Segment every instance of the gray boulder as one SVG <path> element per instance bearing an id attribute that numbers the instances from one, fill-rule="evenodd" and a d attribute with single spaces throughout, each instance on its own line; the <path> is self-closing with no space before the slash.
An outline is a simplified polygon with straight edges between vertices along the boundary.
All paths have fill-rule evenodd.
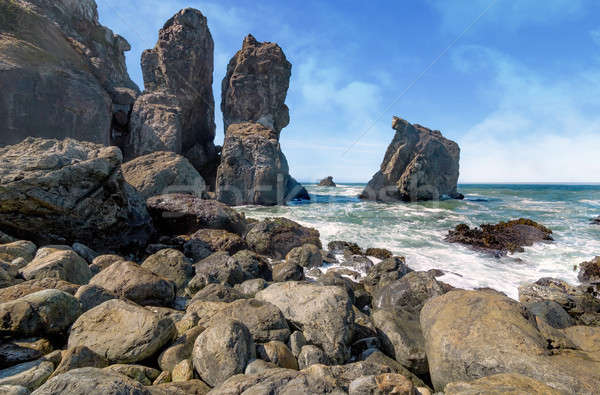
<path id="1" fill-rule="evenodd" d="M 394 117 L 392 127 L 396 132 L 393 140 L 387 150 L 380 169 L 372 178 L 360 197 L 364 199 L 382 201 L 397 201 L 438 200 L 445 197 L 456 198 L 463 197 L 457 191 L 457 183 L 459 175 L 459 164 L 460 150 L 458 144 L 443 137 L 440 131 L 429 129 L 417 124 L 413 125 L 398 117 Z"/>
<path id="2" fill-rule="evenodd" d="M 318 186 L 332 187 L 336 187 L 336 185 L 334 181 L 332 176 L 329 176 L 319 181 Z"/>
<path id="3" fill-rule="evenodd" d="M 177 289 L 178 294 L 182 293 L 190 279 L 194 277 L 194 268 L 191 261 L 185 257 L 183 253 L 174 249 L 163 249 L 145 259 L 141 266 L 143 268 L 148 270 L 174 283 Z"/>
<path id="4" fill-rule="evenodd" d="M 77 346 L 68 349 L 63 352 L 61 361 L 60 362 L 50 377 L 51 378 L 58 375 L 63 374 L 69 371 L 76 369 L 88 367 L 101 368 L 108 366 L 108 361 L 103 357 L 94 352 L 85 346 Z"/>
<path id="5" fill-rule="evenodd" d="M 282 262 L 283 263 L 276 264 L 272 266 L 273 282 L 297 281 L 301 281 L 305 279 L 304 272 L 302 267 L 294 263 Z"/>
<path id="6" fill-rule="evenodd" d="M 75 296 L 79 301 L 83 312 L 90 310 L 90 309 L 99 305 L 108 300 L 119 298 L 116 294 L 98 285 L 92 284 L 88 284 L 79 288 L 75 294 Z"/>
<path id="7" fill-rule="evenodd" d="M 9 385 L 25 387 L 30 391 L 34 390 L 44 383 L 52 373 L 54 369 L 54 363 L 50 360 L 43 358 L 37 360 L 20 364 L 6 369 L 0 370 L 0 385 Z"/>
<path id="8" fill-rule="evenodd" d="M 520 394 L 543 395 L 564 395 L 565 393 L 549 386 L 544 383 L 521 374 L 509 373 L 503 373 L 488 376 L 475 380 L 467 382 L 456 382 L 450 383 L 445 387 L 444 394 L 449 395 L 493 394 L 505 394 L 509 393 Z"/>
<path id="9" fill-rule="evenodd" d="M 330 363 L 329 359 L 322 349 L 316 346 L 312 345 L 304 345 L 301 349 L 297 357 L 299 369 L 304 369 L 312 365 L 317 364 L 329 365 Z"/>
<path id="10" fill-rule="evenodd" d="M 72 250 L 48 247 L 45 247 L 38 250 L 35 258 L 26 266 L 20 270 L 20 274 L 27 280 L 47 278 L 55 278 L 76 284 L 86 284 L 92 276 L 92 273 L 87 262 Z"/>
<path id="11" fill-rule="evenodd" d="M 55 289 L 63 291 L 72 295 L 74 295 L 78 289 L 79 285 L 70 283 L 56 278 L 43 278 L 38 280 L 30 280 L 5 288 L 0 289 L 0 303 L 6 302 L 18 299 L 29 294 L 48 289 Z"/>
<path id="12" fill-rule="evenodd" d="M 172 371 L 175 367 L 178 364 L 182 361 L 191 358 L 194 344 L 196 339 L 205 329 L 203 326 L 198 325 L 189 329 L 175 340 L 172 344 L 161 353 L 158 358 L 158 364 L 163 371 Z"/>
<path id="13" fill-rule="evenodd" d="M 308 243 L 321 247 L 320 234 L 316 229 L 305 227 L 291 220 L 284 218 L 277 217 L 275 218 L 268 218 L 254 225 L 246 236 L 246 241 L 251 249 L 260 254 L 270 256 L 279 259 L 283 259 L 293 248 L 301 246 Z"/>
<path id="14" fill-rule="evenodd" d="M 197 301 L 201 301 L 224 302 L 229 303 L 239 299 L 244 298 L 242 294 L 229 285 L 220 283 L 210 283 L 203 288 L 195 294 L 191 301 L 193 302 Z"/>
<path id="15" fill-rule="evenodd" d="M 163 318 L 149 310 L 130 302 L 115 299 L 105 302 L 81 315 L 73 325 L 71 329 L 68 341 L 68 347 L 84 346 L 114 363 L 131 363 L 143 360 L 153 355 L 163 346 L 172 339 L 176 328 L 170 318 Z"/>
<path id="16" fill-rule="evenodd" d="M 33 337 L 31 338 L 8 340 L 1 344 L 0 345 L 0 368 L 4 368 L 25 362 L 31 361 L 39 358 L 46 354 L 51 352 L 53 348 L 49 340 L 45 338 Z"/>
<path id="17" fill-rule="evenodd" d="M 62 141 L 28 138 L 21 143 L 0 149 L 0 228 L 12 234 L 18 234 L 40 245 L 80 242 L 98 251 L 117 250 L 127 247 L 130 252 L 132 248 L 146 243 L 152 231 L 150 218 L 140 197 L 124 180 L 120 168 L 123 156 L 117 147 L 109 147 L 67 139 Z"/>
<path id="18" fill-rule="evenodd" d="M 323 265 L 323 257 L 320 248 L 312 244 L 304 244 L 303 246 L 297 247 L 291 250 L 286 256 L 286 261 L 299 265 L 305 268 L 319 267 Z"/>
<path id="19" fill-rule="evenodd" d="M 400 279 L 404 276 L 413 271 L 406 265 L 404 257 L 391 257 L 393 258 L 386 259 L 370 268 L 367 273 L 367 276 L 363 279 L 362 283 L 365 289 L 372 294 L 376 291 L 376 289 L 392 282 Z"/>

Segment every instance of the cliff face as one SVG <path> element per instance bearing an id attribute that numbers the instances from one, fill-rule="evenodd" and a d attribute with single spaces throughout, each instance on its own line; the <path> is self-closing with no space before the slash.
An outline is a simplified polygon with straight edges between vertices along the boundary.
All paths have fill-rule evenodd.
<path id="1" fill-rule="evenodd" d="M 69 0 L 7 0 L 0 2 L 0 85 L 4 89 L 0 101 L 0 123 L 6 132 L 0 134 L 0 145 L 14 144 L 29 136 L 61 138 L 68 137 L 105 144 L 114 143 L 111 130 L 119 127 L 119 122 L 126 124 L 129 111 L 139 91 L 137 87 L 129 78 L 125 64 L 124 52 L 130 49 L 126 40 L 99 24 L 96 3 L 92 0 L 79 1 Z"/>
<path id="2" fill-rule="evenodd" d="M 394 117 L 392 126 L 396 133 L 387 150 L 380 169 L 373 177 L 361 195 L 363 199 L 383 201 L 398 201 L 438 200 L 445 197 L 456 198 L 463 197 L 457 191 L 457 183 L 459 175 L 459 166 L 460 150 L 458 144 L 443 137 L 441 132 L 429 129 L 417 124 L 412 124 L 398 117 Z"/>
<path id="3" fill-rule="evenodd" d="M 141 62 L 146 92 L 136 100 L 131 119 L 129 145 L 126 151 L 126 157 L 134 157 L 160 150 L 170 151 L 184 155 L 198 169 L 209 185 L 214 184 L 217 154 L 214 144 L 215 131 L 214 114 L 214 100 L 212 90 L 214 44 L 205 18 L 200 11 L 189 8 L 180 11 L 169 20 L 159 32 L 159 40 L 154 48 L 143 52 Z"/>

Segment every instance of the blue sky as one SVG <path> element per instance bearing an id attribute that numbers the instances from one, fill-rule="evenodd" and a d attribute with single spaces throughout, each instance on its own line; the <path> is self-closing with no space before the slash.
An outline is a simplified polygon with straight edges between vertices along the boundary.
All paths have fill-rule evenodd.
<path id="1" fill-rule="evenodd" d="M 379 167 L 386 149 L 393 136 L 390 120 L 395 115 L 440 131 L 461 145 L 461 182 L 600 182 L 600 2 L 593 0 L 383 0 L 374 2 L 306 0 L 270 1 L 180 0 L 97 0 L 101 22 L 126 38 L 133 46 L 127 57 L 128 71 L 139 86 L 143 86 L 139 61 L 142 50 L 154 47 L 160 27 L 176 12 L 185 7 L 196 7 L 206 16 L 215 42 L 214 94 L 217 105 L 217 143 L 222 143 L 223 135 L 220 108 L 220 86 L 228 61 L 240 47 L 244 36 L 251 32 L 258 40 L 278 42 L 293 66 L 287 102 L 292 122 L 282 131 L 281 144 L 288 159 L 292 175 L 302 181 L 315 181 L 330 174 L 340 181 L 366 182 Z M 428 68 L 442 54 L 438 61 Z"/>

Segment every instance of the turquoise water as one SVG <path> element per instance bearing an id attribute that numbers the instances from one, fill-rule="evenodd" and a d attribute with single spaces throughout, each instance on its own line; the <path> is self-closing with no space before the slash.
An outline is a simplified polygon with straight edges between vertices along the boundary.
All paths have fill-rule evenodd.
<path id="1" fill-rule="evenodd" d="M 573 283 L 577 282 L 574 265 L 600 254 L 600 226 L 590 226 L 590 219 L 600 215 L 600 186 L 558 185 L 460 185 L 458 190 L 466 196 L 464 201 L 453 201 L 413 203 L 381 203 L 360 201 L 356 196 L 362 191 L 364 184 L 347 184 L 332 188 L 305 185 L 313 200 L 309 203 L 292 204 L 282 207 L 262 207 L 246 206 L 238 208 L 249 217 L 259 219 L 271 216 L 282 216 L 319 230 L 324 245 L 333 240 L 344 240 L 356 242 L 362 247 L 380 247 L 390 249 L 394 254 L 406 256 L 408 265 L 417 270 L 440 269 L 447 273 L 441 280 L 462 288 L 492 287 L 516 298 L 519 284 L 549 276 L 563 279 Z M 512 219 L 520 217 L 530 218 L 553 230 L 555 242 L 548 244 L 542 243 L 526 248 L 524 253 L 519 253 L 498 259 L 484 253 L 472 251 L 468 247 L 447 243 L 443 240 L 449 229 L 462 222 L 472 226 Z"/>

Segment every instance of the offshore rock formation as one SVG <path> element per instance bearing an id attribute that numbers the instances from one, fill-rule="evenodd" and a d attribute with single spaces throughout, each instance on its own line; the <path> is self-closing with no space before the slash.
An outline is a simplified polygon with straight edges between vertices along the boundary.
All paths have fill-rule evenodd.
<path id="1" fill-rule="evenodd" d="M 3 93 L 0 99 L 0 119 L 4 132 L 0 134 L 0 146 L 17 143 L 29 136 L 52 138 L 72 137 L 77 139 L 106 144 L 118 143 L 110 132 L 127 124 L 129 111 L 139 91 L 136 85 L 130 80 L 126 70 L 124 52 L 130 49 L 126 40 L 99 24 L 95 0 L 74 1 L 70 0 L 11 0 L 0 2 L 0 83 Z"/>
<path id="2" fill-rule="evenodd" d="M 134 189 L 124 181 L 121 171 L 122 154 L 118 148 L 66 139 L 62 141 L 33 138 L 28 138 L 19 144 L 0 149 L 0 229 L 10 234 L 21 236 L 38 244 L 51 243 L 60 244 L 80 242 L 100 251 L 133 247 L 147 242 L 152 231 L 151 220 L 143 201 Z"/>
<path id="3" fill-rule="evenodd" d="M 332 176 L 328 176 L 320 181 L 318 185 L 319 186 L 336 187 L 336 185 L 334 181 Z"/>
<path id="4" fill-rule="evenodd" d="M 285 103 L 291 72 L 291 65 L 287 60 L 281 48 L 275 43 L 266 42 L 262 43 L 258 42 L 251 34 L 244 39 L 242 48 L 229 62 L 226 75 L 222 82 L 222 96 L 221 109 L 223 113 L 225 131 L 231 124 L 243 122 L 257 122 L 274 131 L 278 134 L 289 122 L 289 110 Z"/>
<path id="5" fill-rule="evenodd" d="M 292 199 L 309 199 L 307 192 L 297 181 L 290 176 L 287 160 L 281 150 L 277 133 L 257 123 L 240 123 L 231 125 L 227 130 L 223 147 L 221 163 L 217 171 L 216 191 L 218 200 L 229 205 L 242 205 L 247 204 L 270 205 L 283 204 Z"/>
<path id="6" fill-rule="evenodd" d="M 153 49 L 144 51 L 141 60 L 145 89 L 145 93 L 136 100 L 131 118 L 129 147 L 126 153 L 126 157 L 134 157 L 161 150 L 174 152 L 187 157 L 209 184 L 213 186 L 218 157 L 215 145 L 214 100 L 212 91 L 214 43 L 205 18 L 200 11 L 189 8 L 180 11 L 167 21 L 159 33 L 159 40 Z"/>
<path id="7" fill-rule="evenodd" d="M 600 215 L 599 217 L 592 219 L 591 224 L 598 225 L 600 225 Z"/>
<path id="8" fill-rule="evenodd" d="M 460 149 L 456 143 L 443 137 L 441 132 L 429 129 L 417 124 L 411 124 L 400 118 L 394 116 L 392 126 L 396 133 L 393 140 L 387 150 L 380 169 L 370 181 L 360 197 L 364 199 L 382 201 L 399 201 L 437 200 L 445 197 L 456 198 L 463 198 L 457 191 L 457 183 L 459 175 L 459 165 Z"/>

